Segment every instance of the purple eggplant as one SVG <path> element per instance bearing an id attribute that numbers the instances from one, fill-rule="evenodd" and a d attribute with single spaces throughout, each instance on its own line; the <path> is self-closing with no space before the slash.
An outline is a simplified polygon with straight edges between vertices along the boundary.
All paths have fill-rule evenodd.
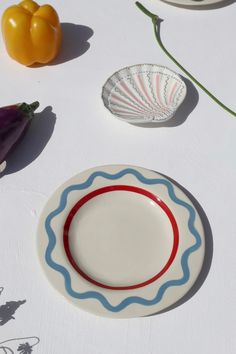
<path id="1" fill-rule="evenodd" d="M 39 102 L 34 102 L 31 104 L 22 103 L 10 106 L 0 108 L 0 174 L 6 166 L 6 159 L 8 155 L 21 139 L 27 130 L 34 115 L 34 111 L 39 107 Z"/>

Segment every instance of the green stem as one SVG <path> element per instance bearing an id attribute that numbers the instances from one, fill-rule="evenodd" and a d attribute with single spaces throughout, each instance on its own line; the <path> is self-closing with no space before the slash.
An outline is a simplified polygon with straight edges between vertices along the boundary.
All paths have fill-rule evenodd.
<path id="1" fill-rule="evenodd" d="M 152 21 L 156 23 L 156 21 L 157 21 L 159 17 L 156 15 L 152 13 L 144 7 L 141 3 L 137 2 L 136 3 L 137 7 L 145 14 L 152 19 Z"/>
<path id="2" fill-rule="evenodd" d="M 137 2 L 136 3 L 137 7 L 146 15 L 151 18 L 154 28 L 155 37 L 158 43 L 161 48 L 165 53 L 182 71 L 197 85 L 212 99 L 220 106 L 229 113 L 233 115 L 234 116 L 236 116 L 236 112 L 235 112 L 225 105 L 218 99 L 209 91 L 189 72 L 175 59 L 165 47 L 162 42 L 160 36 L 160 18 L 156 15 L 147 10 L 141 3 Z"/>
<path id="3" fill-rule="evenodd" d="M 33 119 L 34 112 L 39 106 L 39 102 L 37 101 L 33 102 L 32 104 L 22 103 L 19 105 L 19 109 L 24 113 L 28 115 L 29 115 L 30 120 L 32 117 Z"/>

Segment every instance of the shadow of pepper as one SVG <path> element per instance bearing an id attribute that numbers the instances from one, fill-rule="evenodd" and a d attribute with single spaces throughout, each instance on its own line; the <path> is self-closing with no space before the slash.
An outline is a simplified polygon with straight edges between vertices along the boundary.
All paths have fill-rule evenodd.
<path id="1" fill-rule="evenodd" d="M 171 127 L 175 127 L 180 125 L 184 123 L 188 117 L 195 108 L 197 105 L 199 100 L 199 96 L 198 92 L 196 88 L 190 80 L 180 75 L 186 86 L 187 90 L 186 96 L 183 102 L 178 109 L 175 114 L 173 118 L 166 122 L 160 123 L 151 123 L 153 122 L 147 123 L 137 124 L 131 123 L 132 125 L 143 128 L 152 128 Z"/>
<path id="2" fill-rule="evenodd" d="M 74 59 L 83 55 L 90 47 L 88 41 L 92 36 L 94 32 L 91 28 L 83 25 L 79 25 L 70 23 L 61 23 L 62 33 L 62 46 L 58 55 L 53 62 L 49 63 L 49 65 L 57 65 Z"/>
<path id="3" fill-rule="evenodd" d="M 8 174 L 14 173 L 24 168 L 36 159 L 41 153 L 47 144 L 53 132 L 56 119 L 56 115 L 52 111 L 52 107 L 48 106 L 43 111 L 39 113 L 35 113 L 34 117 L 28 130 L 22 140 L 10 154 L 7 158 L 7 165 L 5 170 L 0 176 L 2 177 Z"/>
<path id="4" fill-rule="evenodd" d="M 2 326 L 12 319 L 16 319 L 12 316 L 14 315 L 16 310 L 23 304 L 27 301 L 25 300 L 21 301 L 12 301 L 6 302 L 6 304 L 0 306 L 0 326 Z"/>

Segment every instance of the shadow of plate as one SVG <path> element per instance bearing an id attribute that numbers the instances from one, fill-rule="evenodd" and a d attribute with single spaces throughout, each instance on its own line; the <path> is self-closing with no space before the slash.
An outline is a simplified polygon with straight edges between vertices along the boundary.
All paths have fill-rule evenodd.
<path id="1" fill-rule="evenodd" d="M 205 281 L 209 273 L 211 267 L 213 255 L 213 237 L 211 228 L 210 223 L 202 207 L 199 202 L 195 199 L 193 195 L 181 185 L 177 182 L 171 178 L 167 176 L 162 174 L 162 176 L 166 178 L 184 192 L 190 200 L 196 209 L 201 219 L 204 231 L 205 239 L 205 252 L 203 264 L 200 272 L 195 282 L 189 291 L 180 299 L 175 303 L 168 307 L 163 310 L 145 317 L 147 317 L 165 313 L 178 307 L 182 305 L 186 302 L 190 300 L 200 289 Z"/>

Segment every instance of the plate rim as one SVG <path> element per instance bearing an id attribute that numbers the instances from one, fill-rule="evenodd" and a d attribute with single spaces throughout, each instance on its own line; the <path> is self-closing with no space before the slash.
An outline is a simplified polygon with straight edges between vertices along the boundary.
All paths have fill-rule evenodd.
<path id="1" fill-rule="evenodd" d="M 183 7 L 185 6 L 190 8 L 190 7 L 194 9 L 195 7 L 199 8 L 200 7 L 204 8 L 204 6 L 214 6 L 214 4 L 222 3 L 226 0 L 204 0 L 200 1 L 188 0 L 179 0 L 181 1 L 175 0 L 160 0 L 165 3 L 174 5 Z"/>

